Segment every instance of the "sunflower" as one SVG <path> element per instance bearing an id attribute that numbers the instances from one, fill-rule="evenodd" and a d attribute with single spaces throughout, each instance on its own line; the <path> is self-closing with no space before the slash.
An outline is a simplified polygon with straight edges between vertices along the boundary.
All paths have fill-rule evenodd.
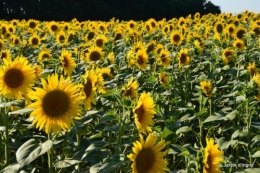
<path id="1" fill-rule="evenodd" d="M 33 68 L 34 68 L 35 75 L 37 78 L 41 76 L 42 70 L 42 69 L 39 65 L 35 64 Z"/>
<path id="2" fill-rule="evenodd" d="M 90 41 L 91 40 L 95 37 L 96 33 L 94 30 L 90 30 L 85 37 L 86 42 L 87 41 Z"/>
<path id="3" fill-rule="evenodd" d="M 151 54 L 155 49 L 156 45 L 156 41 L 153 40 L 147 44 L 146 47 L 146 52 L 148 55 L 151 51 Z"/>
<path id="4" fill-rule="evenodd" d="M 142 70 L 146 69 L 148 61 L 148 56 L 146 52 L 147 51 L 142 50 L 138 50 L 138 51 L 136 55 L 136 64 L 138 68 Z"/>
<path id="5" fill-rule="evenodd" d="M 52 21 L 48 23 L 47 26 L 48 29 L 51 34 L 55 34 L 58 33 L 60 28 L 59 23 L 55 22 L 56 21 Z"/>
<path id="6" fill-rule="evenodd" d="M 137 80 L 133 80 L 135 79 L 132 77 L 128 80 L 128 82 L 126 86 L 123 86 L 122 90 L 123 92 L 122 96 L 125 97 L 130 97 L 132 99 L 137 98 L 138 94 L 137 87 L 138 89 L 139 84 Z"/>
<path id="7" fill-rule="evenodd" d="M 139 41 L 137 42 L 133 45 L 132 50 L 136 53 L 140 50 L 146 51 L 145 47 L 144 46 L 142 41 Z"/>
<path id="8" fill-rule="evenodd" d="M 131 69 L 134 67 L 135 61 L 135 52 L 132 50 L 131 50 L 127 53 L 127 57 L 128 65 Z"/>
<path id="9" fill-rule="evenodd" d="M 128 30 L 133 29 L 136 25 L 137 23 L 135 21 L 131 20 L 127 23 L 127 26 Z"/>
<path id="10" fill-rule="evenodd" d="M 233 46 L 239 50 L 245 50 L 246 48 L 244 44 L 244 41 L 239 39 L 236 39 L 234 43 L 233 42 Z"/>
<path id="11" fill-rule="evenodd" d="M 167 167 L 168 162 L 163 157 L 167 155 L 167 151 L 161 151 L 165 148 L 166 144 L 164 139 L 156 143 L 157 139 L 157 136 L 151 133 L 150 133 L 144 142 L 144 140 L 141 134 L 140 136 L 140 142 L 136 140 L 133 144 L 134 146 L 132 149 L 133 151 L 134 152 L 126 156 L 133 162 L 131 166 L 132 170 L 133 173 L 162 173 L 170 171 Z"/>
<path id="12" fill-rule="evenodd" d="M 1 25 L 0 34 L 3 34 L 1 35 L 6 36 L 10 34 L 8 30 L 8 25 L 3 23 Z"/>
<path id="13" fill-rule="evenodd" d="M 110 52 L 107 57 L 109 61 L 110 64 L 115 64 L 115 57 L 114 52 Z"/>
<path id="14" fill-rule="evenodd" d="M 209 81 L 201 81 L 200 84 L 201 88 L 203 92 L 206 96 L 210 96 L 211 94 L 211 82 Z"/>
<path id="15" fill-rule="evenodd" d="M 60 56 L 60 61 L 62 65 L 65 75 L 71 76 L 72 72 L 74 69 L 76 65 L 74 59 L 73 57 L 72 59 L 72 53 L 70 51 L 66 50 L 62 50 L 61 57 Z"/>
<path id="16" fill-rule="evenodd" d="M 186 65 L 190 64 L 190 57 L 188 55 L 188 49 L 181 49 L 179 53 L 178 54 L 179 68 L 183 65 Z"/>
<path id="17" fill-rule="evenodd" d="M 114 75 L 113 77 L 113 74 L 111 74 L 111 68 L 108 67 L 106 68 L 97 69 L 97 71 L 101 73 L 103 79 L 105 80 L 109 80 L 113 79 Z"/>
<path id="18" fill-rule="evenodd" d="M 29 29 L 32 30 L 36 30 L 38 27 L 39 21 L 31 19 L 29 20 L 28 20 L 27 24 Z"/>
<path id="19" fill-rule="evenodd" d="M 172 44 L 179 45 L 182 43 L 183 37 L 182 39 L 182 34 L 180 32 L 176 31 L 175 31 L 171 33 L 170 37 L 170 41 Z"/>
<path id="20" fill-rule="evenodd" d="M 3 50 L 5 48 L 5 44 L 4 40 L 0 40 L 0 50 Z"/>
<path id="21" fill-rule="evenodd" d="M 163 85 L 168 84 L 169 80 L 169 76 L 164 72 L 160 72 L 159 76 L 159 80 L 160 84 L 162 84 Z"/>
<path id="22" fill-rule="evenodd" d="M 260 36 L 260 26 L 258 25 L 253 25 L 251 29 L 251 34 L 256 36 Z"/>
<path id="23" fill-rule="evenodd" d="M 13 34 L 11 37 L 11 44 L 14 46 L 19 46 L 21 43 L 22 42 L 20 38 L 17 36 Z"/>
<path id="24" fill-rule="evenodd" d="M 32 100 L 36 101 L 27 106 L 29 108 L 36 108 L 30 115 L 30 117 L 36 117 L 31 124 L 36 124 L 36 128 L 43 129 L 45 126 L 45 132 L 48 134 L 52 132 L 56 134 L 62 131 L 62 130 L 67 131 L 71 129 L 72 125 L 75 126 L 73 118 L 80 119 L 81 113 L 80 115 L 81 110 L 80 106 L 81 100 L 85 98 L 80 94 L 80 90 L 81 86 L 70 82 L 70 78 L 66 79 L 61 75 L 59 80 L 57 74 L 53 74 L 48 76 L 48 82 L 42 78 L 41 80 L 43 88 L 34 87 L 34 91 L 31 91 L 29 96 Z"/>
<path id="25" fill-rule="evenodd" d="M 157 44 L 155 50 L 156 53 L 159 54 L 160 54 L 160 52 L 164 49 L 164 45 L 162 44 Z"/>
<path id="26" fill-rule="evenodd" d="M 52 54 L 51 54 L 49 49 L 44 49 L 42 50 L 41 50 L 38 56 L 38 60 L 40 61 L 45 59 L 50 60 L 52 56 Z"/>
<path id="27" fill-rule="evenodd" d="M 121 30 L 116 30 L 115 32 L 114 30 L 114 35 L 113 40 L 115 41 L 119 40 L 123 38 L 123 31 Z"/>
<path id="28" fill-rule="evenodd" d="M 41 45 L 41 40 L 39 36 L 35 33 L 31 35 L 29 39 L 29 42 L 32 47 L 35 48 L 39 47 L 40 43 Z"/>
<path id="29" fill-rule="evenodd" d="M 86 53 L 86 58 L 88 62 L 95 62 L 97 61 L 102 62 L 103 60 L 104 53 L 103 53 L 101 48 L 96 46 L 93 46 L 88 49 L 88 53 Z"/>
<path id="30" fill-rule="evenodd" d="M 170 64 L 171 60 L 171 53 L 169 51 L 162 49 L 164 50 L 161 50 L 158 60 L 159 60 L 159 64 L 161 64 L 165 67 L 166 67 Z"/>
<path id="31" fill-rule="evenodd" d="M 3 59 L 5 59 L 9 61 L 11 59 L 11 55 L 10 50 L 6 49 L 1 51 L 0 52 L 0 61 L 1 63 Z"/>
<path id="32" fill-rule="evenodd" d="M 60 45 L 64 45 L 68 42 L 65 41 L 67 41 L 66 36 L 64 31 L 59 31 L 59 32 L 56 36 L 56 43 L 58 43 Z"/>
<path id="33" fill-rule="evenodd" d="M 104 44 L 108 41 L 107 37 L 104 35 L 98 35 L 95 39 L 95 45 L 98 47 L 102 48 Z"/>
<path id="34" fill-rule="evenodd" d="M 8 98 L 12 98 L 11 99 L 15 98 L 19 100 L 22 96 L 23 94 L 27 94 L 27 90 L 34 84 L 35 79 L 34 70 L 31 66 L 28 61 L 25 57 L 17 57 L 13 62 L 12 60 L 5 58 L 3 59 L 4 63 L 4 64 L 0 69 L 0 94 L 2 94 Z"/>
<path id="35" fill-rule="evenodd" d="M 226 48 L 225 50 L 224 48 L 222 55 L 222 59 L 225 65 L 234 60 L 235 54 L 236 53 L 232 50 L 228 48 Z"/>
<path id="36" fill-rule="evenodd" d="M 243 37 L 246 33 L 247 32 L 245 28 L 240 28 L 236 30 L 235 37 L 238 39 L 242 39 Z"/>
<path id="37" fill-rule="evenodd" d="M 95 94 L 96 88 L 96 86 L 95 85 L 97 81 L 97 75 L 96 75 L 94 70 L 89 70 L 91 71 L 86 71 L 85 75 L 82 76 L 84 80 L 84 85 L 83 83 L 84 88 L 83 88 L 82 92 L 85 97 L 84 101 L 84 106 L 86 110 L 90 110 L 91 108 L 91 103 L 94 104 L 96 104 L 96 99 L 95 101 L 96 92 Z"/>
<path id="38" fill-rule="evenodd" d="M 70 44 L 72 42 L 75 35 L 75 32 L 73 31 L 69 31 L 66 42 L 68 43 L 66 44 Z"/>
<path id="39" fill-rule="evenodd" d="M 249 62 L 248 66 L 247 67 L 248 70 L 251 76 L 253 76 L 258 73 L 258 68 L 256 66 L 255 62 L 251 63 Z"/>
<path id="40" fill-rule="evenodd" d="M 204 150 L 203 168 L 203 173 L 221 173 L 221 171 L 219 167 L 219 163 L 223 161 L 223 159 L 221 157 L 224 153 L 218 149 L 218 144 L 214 145 L 214 139 L 212 138 L 207 138 L 206 141 L 207 145 L 205 149 Z"/>
<path id="41" fill-rule="evenodd" d="M 147 132 L 151 132 L 152 130 L 150 126 L 154 125 L 153 120 L 154 114 L 156 114 L 155 109 L 155 105 L 153 99 L 150 95 L 150 93 L 143 92 L 139 98 L 139 100 L 136 107 L 133 110 L 134 115 L 135 123 L 139 132 L 146 134 Z"/>
<path id="42" fill-rule="evenodd" d="M 215 23 L 215 28 L 214 26 L 215 33 L 222 34 L 224 29 L 224 25 L 222 24 L 223 23 L 219 21 Z"/>

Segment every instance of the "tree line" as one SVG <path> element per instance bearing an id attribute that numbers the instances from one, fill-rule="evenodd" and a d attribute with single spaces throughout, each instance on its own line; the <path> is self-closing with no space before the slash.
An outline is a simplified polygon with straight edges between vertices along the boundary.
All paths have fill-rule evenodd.
<path id="1" fill-rule="evenodd" d="M 145 20 L 152 18 L 159 20 L 164 18 L 169 19 L 176 17 L 186 16 L 198 12 L 203 15 L 210 13 L 217 14 L 221 13 L 220 7 L 215 5 L 209 0 L 61 0 L 12 0 L 3 0 L 0 3 L 0 19 L 8 20 L 17 19 L 35 19 L 45 21 L 57 20 L 58 21 L 69 21 L 76 17 L 79 21 L 90 20 L 100 20 L 107 21 L 114 17 L 121 20 Z"/>

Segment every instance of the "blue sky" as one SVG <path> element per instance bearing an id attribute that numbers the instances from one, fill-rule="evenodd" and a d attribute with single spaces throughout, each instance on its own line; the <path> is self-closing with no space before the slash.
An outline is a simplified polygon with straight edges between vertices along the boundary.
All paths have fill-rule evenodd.
<path id="1" fill-rule="evenodd" d="M 222 13 L 226 13 L 230 12 L 234 13 L 245 12 L 243 11 L 248 10 L 256 13 L 260 13 L 260 0 L 209 0 L 215 5 L 220 6 L 221 11 Z"/>

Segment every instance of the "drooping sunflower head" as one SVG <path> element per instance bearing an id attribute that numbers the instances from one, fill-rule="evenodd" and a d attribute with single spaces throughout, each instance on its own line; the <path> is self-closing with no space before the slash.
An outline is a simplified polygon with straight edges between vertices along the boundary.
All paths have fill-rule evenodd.
<path id="1" fill-rule="evenodd" d="M 70 81 L 70 78 L 64 79 L 64 77 L 60 75 L 60 80 L 57 74 L 53 74 L 48 76 L 48 81 L 42 78 L 41 81 L 44 88 L 37 88 L 39 87 L 34 88 L 34 91 L 31 91 L 29 96 L 32 100 L 36 101 L 27 106 L 29 108 L 34 108 L 35 110 L 31 113 L 30 117 L 35 117 L 32 124 L 36 124 L 36 128 L 40 130 L 44 128 L 47 134 L 52 133 L 56 134 L 62 131 L 67 131 L 71 129 L 75 125 L 73 119 L 80 119 L 80 114 L 81 110 L 80 106 L 81 102 L 85 97 L 81 95 L 80 91 L 82 87 Z"/>
<path id="2" fill-rule="evenodd" d="M 200 84 L 202 91 L 206 96 L 210 96 L 212 92 L 211 83 L 210 81 L 201 81 Z"/>
<path id="3" fill-rule="evenodd" d="M 139 100 L 136 107 L 133 110 L 134 116 L 134 120 L 137 127 L 138 131 L 145 134 L 152 131 L 150 126 L 154 125 L 153 120 L 154 114 L 156 114 L 154 101 L 150 94 L 150 93 L 143 92 L 139 98 Z"/>
<path id="4" fill-rule="evenodd" d="M 167 167 L 167 162 L 165 158 L 163 157 L 167 155 L 167 151 L 161 151 L 165 148 L 166 144 L 164 140 L 157 142 L 157 136 L 151 133 L 150 133 L 144 142 L 144 140 L 141 134 L 140 136 L 140 141 L 136 141 L 132 144 L 134 145 L 133 149 L 133 153 L 132 153 L 126 156 L 133 162 L 131 166 L 132 170 L 133 173 L 164 173 L 170 171 Z"/>
<path id="5" fill-rule="evenodd" d="M 38 46 L 41 44 L 41 40 L 39 36 L 35 33 L 34 33 L 30 36 L 29 40 L 29 44 L 34 48 L 40 47 Z"/>
<path id="6" fill-rule="evenodd" d="M 93 46 L 88 49 L 88 53 L 86 53 L 86 58 L 88 62 L 95 62 L 99 61 L 97 62 L 102 62 L 103 60 L 104 53 L 101 48 L 96 46 Z"/>
<path id="7" fill-rule="evenodd" d="M 160 84 L 164 85 L 168 84 L 169 80 L 169 76 L 165 73 L 167 72 L 160 72 L 159 76 L 159 80 Z"/>
<path id="8" fill-rule="evenodd" d="M 134 79 L 132 76 L 128 81 L 127 85 L 122 87 L 122 92 L 123 90 L 122 96 L 125 97 L 130 97 L 132 99 L 137 98 L 138 94 L 137 87 L 138 89 L 139 84 L 137 80 L 134 80 Z"/>
<path id="9" fill-rule="evenodd" d="M 96 97 L 96 87 L 97 79 L 97 75 L 96 75 L 94 70 L 89 70 L 91 71 L 86 71 L 85 75 L 82 76 L 84 80 L 82 93 L 85 97 L 84 104 L 84 106 L 86 110 L 90 110 L 91 108 L 91 103 L 94 104 L 96 104 L 95 95 Z"/>
<path id="10" fill-rule="evenodd" d="M 207 138 L 206 141 L 207 144 L 205 149 L 204 150 L 203 167 L 203 172 L 206 173 L 221 173 L 221 171 L 219 167 L 220 162 L 221 162 L 224 160 L 220 157 L 222 157 L 224 153 L 218 149 L 218 144 L 214 145 L 214 139 L 212 138 Z"/>
<path id="11" fill-rule="evenodd" d="M 178 54 L 179 68 L 183 66 L 183 65 L 187 65 L 190 64 L 190 57 L 188 55 L 188 49 L 181 49 L 179 53 Z"/>
<path id="12" fill-rule="evenodd" d="M 148 56 L 145 50 L 138 50 L 137 54 L 136 55 L 136 64 L 139 69 L 144 70 L 146 69 L 148 61 Z"/>
<path id="13" fill-rule="evenodd" d="M 13 99 L 14 98 L 18 99 L 18 100 L 22 98 L 22 96 L 27 94 L 29 88 L 34 84 L 35 78 L 34 70 L 31 65 L 25 57 L 16 57 L 14 61 L 6 59 L 7 58 L 3 59 L 4 63 L 4 64 L 0 69 L 0 94 L 3 94 L 5 97 Z"/>
<path id="14" fill-rule="evenodd" d="M 224 48 L 222 55 L 222 59 L 225 65 L 228 64 L 228 63 L 233 61 L 235 57 L 235 53 L 234 50 L 230 49 L 231 48 L 226 48 L 225 50 Z"/>
<path id="15" fill-rule="evenodd" d="M 63 49 L 61 54 L 60 61 L 62 65 L 62 67 L 64 71 L 65 75 L 66 75 L 70 76 L 76 65 L 75 62 L 74 58 L 72 57 L 72 53 L 70 51 L 66 50 Z"/>
<path id="16" fill-rule="evenodd" d="M 171 33 L 170 38 L 170 42 L 175 45 L 180 45 L 182 42 L 183 38 L 181 33 L 177 31 L 175 31 Z"/>
<path id="17" fill-rule="evenodd" d="M 258 73 L 258 68 L 256 66 L 255 62 L 251 63 L 249 62 L 248 66 L 247 67 L 248 70 L 251 76 L 253 76 Z"/>

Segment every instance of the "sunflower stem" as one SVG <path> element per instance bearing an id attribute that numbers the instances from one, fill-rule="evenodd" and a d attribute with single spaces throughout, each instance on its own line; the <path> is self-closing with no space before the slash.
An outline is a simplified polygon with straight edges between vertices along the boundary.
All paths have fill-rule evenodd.
<path id="1" fill-rule="evenodd" d="M 9 164 L 9 160 L 10 156 L 9 149 L 8 144 L 9 146 L 9 121 L 8 116 L 7 109 L 5 109 L 4 116 L 5 132 L 5 160 L 6 158 L 5 163 L 5 165 L 8 165 Z"/>
<path id="2" fill-rule="evenodd" d="M 48 153 L 48 159 L 49 173 L 53 173 L 53 148 L 52 146 Z M 48 139 L 51 140 L 52 140 L 52 135 L 51 131 L 48 135 Z"/>

